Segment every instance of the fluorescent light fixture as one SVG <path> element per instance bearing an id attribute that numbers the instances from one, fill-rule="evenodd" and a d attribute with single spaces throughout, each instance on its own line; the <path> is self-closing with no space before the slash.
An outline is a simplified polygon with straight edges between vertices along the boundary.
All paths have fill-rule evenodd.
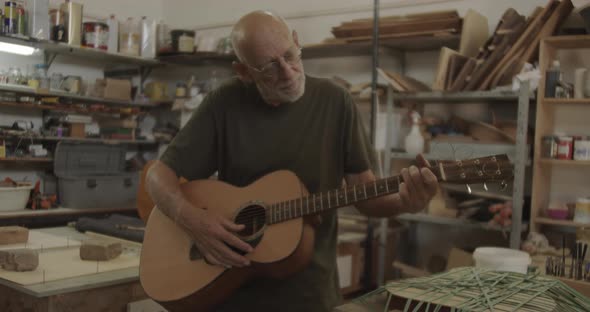
<path id="1" fill-rule="evenodd" d="M 0 42 L 0 51 L 3 52 L 29 56 L 33 54 L 35 50 L 35 48 L 27 46 L 21 45 L 2 42 Z"/>

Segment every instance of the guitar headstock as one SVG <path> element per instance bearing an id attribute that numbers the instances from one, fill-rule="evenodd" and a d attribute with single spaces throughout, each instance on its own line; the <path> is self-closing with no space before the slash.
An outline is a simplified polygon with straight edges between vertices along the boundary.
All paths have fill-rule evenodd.
<path id="1" fill-rule="evenodd" d="M 494 182 L 504 183 L 512 180 L 514 176 L 513 171 L 513 167 L 506 154 L 497 155 L 471 159 L 445 162 L 439 164 L 440 174 L 440 181 L 443 182 L 465 184 L 470 184 Z"/>

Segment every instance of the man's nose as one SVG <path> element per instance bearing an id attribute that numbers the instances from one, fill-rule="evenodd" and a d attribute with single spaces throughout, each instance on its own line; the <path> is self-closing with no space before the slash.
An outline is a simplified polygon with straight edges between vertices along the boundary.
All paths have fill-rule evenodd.
<path id="1" fill-rule="evenodd" d="M 296 76 L 296 72 L 294 69 L 295 64 L 294 66 L 286 62 L 283 57 L 282 57 L 278 59 L 280 65 L 280 69 L 281 69 L 279 74 L 280 78 L 288 80 L 293 78 Z"/>

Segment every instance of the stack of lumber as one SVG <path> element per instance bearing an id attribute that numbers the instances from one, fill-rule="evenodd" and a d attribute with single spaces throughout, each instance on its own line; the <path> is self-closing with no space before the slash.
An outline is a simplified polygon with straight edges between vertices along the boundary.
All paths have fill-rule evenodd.
<path id="1" fill-rule="evenodd" d="M 440 11 L 438 12 L 433 12 L 400 16 L 393 16 L 383 17 L 379 19 L 379 30 L 380 38 L 384 39 L 420 37 L 446 36 L 459 33 L 461 32 L 462 20 L 456 11 Z M 343 23 L 339 26 L 331 28 L 335 39 L 327 39 L 326 42 L 333 43 L 345 43 L 361 41 L 368 41 L 372 39 L 374 19 L 358 19 Z"/>
<path id="2" fill-rule="evenodd" d="M 438 74 L 438 81 L 435 89 L 441 89 L 455 92 L 464 91 L 489 90 L 501 85 L 510 84 L 514 76 L 518 74 L 527 62 L 531 63 L 537 59 L 539 46 L 541 39 L 552 35 L 572 10 L 573 6 L 570 0 L 550 0 L 546 7 L 535 9 L 529 18 L 525 18 L 513 9 L 508 9 L 502 17 L 493 33 L 481 48 L 476 57 L 467 57 L 452 51 L 444 51 L 446 56 L 440 60 L 445 62 L 443 67 L 447 70 Z"/>

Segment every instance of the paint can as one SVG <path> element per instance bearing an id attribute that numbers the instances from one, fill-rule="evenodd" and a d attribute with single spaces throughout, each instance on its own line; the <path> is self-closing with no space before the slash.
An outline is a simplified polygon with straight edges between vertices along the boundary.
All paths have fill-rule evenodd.
<path id="1" fill-rule="evenodd" d="M 107 24 L 99 22 L 84 22 L 83 25 L 84 32 L 83 41 L 83 46 L 93 48 L 104 50 L 107 50 L 108 48 L 109 28 Z"/>
<path id="2" fill-rule="evenodd" d="M 580 138 L 575 140 L 574 144 L 574 148 L 573 159 L 576 160 L 582 160 L 586 161 L 590 160 L 590 137 L 582 137 Z"/>
<path id="3" fill-rule="evenodd" d="M 572 159 L 573 149 L 573 137 L 569 136 L 559 136 L 557 144 L 557 159 L 565 160 L 569 160 Z"/>

